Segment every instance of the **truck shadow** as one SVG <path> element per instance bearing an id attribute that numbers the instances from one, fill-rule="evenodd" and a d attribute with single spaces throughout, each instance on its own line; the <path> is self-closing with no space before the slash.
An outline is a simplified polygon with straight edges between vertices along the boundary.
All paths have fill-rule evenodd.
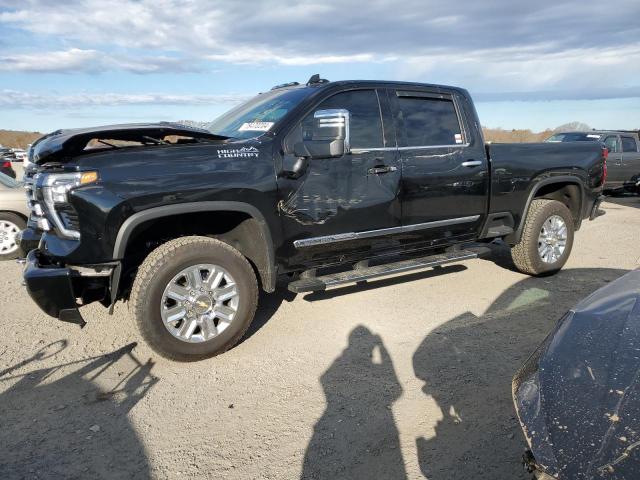
<path id="1" fill-rule="evenodd" d="M 153 362 L 140 363 L 133 352 L 135 342 L 108 354 L 37 369 L 42 360 L 54 358 L 66 348 L 67 340 L 60 340 L 45 347 L 32 357 L 0 371 L 0 386 L 5 387 L 0 395 L 0 442 L 2 452 L 0 456 L 0 475 L 1 479 L 39 478 L 152 478 L 144 446 L 128 417 L 128 413 L 159 380 L 151 374 Z M 98 385 L 110 385 L 108 391 Z M 25 372 L 24 367 L 36 368 Z"/>
<path id="2" fill-rule="evenodd" d="M 391 408 L 392 404 L 401 396 L 402 388 L 396 376 L 392 362 L 381 339 L 363 326 L 358 326 L 350 333 L 348 346 L 320 378 L 326 399 L 326 409 L 316 425 L 305 455 L 301 479 L 406 479 L 406 474 L 399 441 L 399 436 Z"/>
<path id="3" fill-rule="evenodd" d="M 447 265 L 413 273 L 355 284 L 326 291 L 305 294 L 303 299 L 310 302 L 329 299 L 357 292 L 365 291 L 417 280 L 427 278 L 464 271 L 468 268 L 463 265 Z M 271 318 L 277 311 L 283 302 L 292 302 L 298 295 L 289 291 L 285 280 L 278 283 L 276 291 L 272 295 L 260 290 L 259 305 L 256 315 L 249 328 L 238 344 L 242 344 L 259 331 Z"/>
<path id="4" fill-rule="evenodd" d="M 290 302 L 294 300 L 296 295 L 286 289 L 286 284 L 279 283 L 275 292 L 270 294 L 260 290 L 259 300 L 258 303 L 259 307 L 252 322 L 247 331 L 238 344 L 242 344 L 255 334 L 267 323 L 280 307 L 283 302 Z"/>
<path id="5" fill-rule="evenodd" d="M 303 299 L 310 302 L 328 299 L 350 294 L 399 284 L 429 278 L 465 271 L 467 267 L 463 265 L 456 264 L 441 266 L 415 272 L 382 279 L 376 279 L 355 284 L 324 291 L 319 291 L 306 294 Z"/>
<path id="6" fill-rule="evenodd" d="M 422 472 L 429 480 L 496 479 L 526 478 L 519 460 L 525 447 L 511 399 L 511 379 L 515 372 L 553 327 L 560 316 L 580 300 L 606 283 L 622 275 L 626 271 L 614 269 L 573 269 L 563 271 L 552 277 L 524 279 L 506 291 L 479 317 L 470 312 L 455 318 L 437 328 L 426 337 L 413 356 L 414 374 L 424 382 L 423 392 L 434 399 L 440 409 L 442 418 L 435 427 L 436 435 L 431 439 L 420 438 L 416 440 L 419 464 Z"/>

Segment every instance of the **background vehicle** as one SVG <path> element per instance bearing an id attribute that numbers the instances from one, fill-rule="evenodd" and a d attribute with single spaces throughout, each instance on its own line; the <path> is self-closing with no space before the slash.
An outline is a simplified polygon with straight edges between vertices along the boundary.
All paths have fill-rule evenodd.
<path id="1" fill-rule="evenodd" d="M 13 179 L 14 179 L 18 176 L 17 175 L 15 171 L 12 167 L 12 166 L 11 162 L 7 161 L 0 161 L 0 173 Z"/>
<path id="2" fill-rule="evenodd" d="M 274 292 L 277 277 L 289 278 L 289 289 L 299 293 L 472 258 L 480 252 L 469 245 L 501 239 L 510 244 L 517 269 L 536 276 L 559 271 L 571 252 L 574 234 L 584 219 L 596 217 L 606 170 L 601 145 L 594 143 L 486 145 L 469 92 L 459 88 L 409 83 L 347 81 L 330 83 L 315 75 L 305 86 L 296 83 L 275 87 L 220 117 L 207 130 L 172 124 L 139 124 L 57 131 L 38 140 L 30 151 L 38 173 L 27 177 L 32 214 L 20 246 L 28 255 L 24 278 L 31 297 L 51 316 L 84 325 L 75 299 L 111 306 L 119 299 L 129 299 L 139 326 L 147 341 L 162 355 L 186 361 L 220 353 L 235 344 L 247 329 L 257 308 L 258 282 L 265 292 Z"/>
<path id="3" fill-rule="evenodd" d="M 26 159 L 27 155 L 27 151 L 20 149 L 15 148 L 11 150 L 14 156 L 15 156 L 15 160 L 13 161 L 22 162 Z"/>
<path id="4" fill-rule="evenodd" d="M 8 148 L 0 147 L 0 172 L 12 178 L 16 178 L 17 174 L 13 167 L 12 162 L 16 160 L 16 157 L 12 150 Z"/>
<path id="5" fill-rule="evenodd" d="M 552 142 L 596 141 L 605 144 L 609 151 L 607 167 L 608 173 L 605 189 L 609 190 L 624 189 L 628 191 L 640 193 L 640 143 L 637 131 L 599 131 L 595 130 L 584 132 L 564 132 L 555 134 L 545 141 Z"/>
<path id="6" fill-rule="evenodd" d="M 0 172 L 0 260 L 4 260 L 17 258 L 18 254 L 18 242 L 16 237 L 18 233 L 26 227 L 26 222 L 29 212 L 24 197 L 24 191 L 20 183 L 5 175 Z"/>
<path id="7" fill-rule="evenodd" d="M 525 456 L 526 465 L 540 478 L 547 479 L 607 478 L 616 479 L 635 479 L 640 468 L 640 433 L 637 428 L 637 420 L 640 416 L 640 359 L 637 353 L 640 336 L 640 270 L 635 270 L 600 289 L 580 303 L 563 317 L 554 330 L 514 377 L 512 390 L 515 407 L 530 450 Z"/>

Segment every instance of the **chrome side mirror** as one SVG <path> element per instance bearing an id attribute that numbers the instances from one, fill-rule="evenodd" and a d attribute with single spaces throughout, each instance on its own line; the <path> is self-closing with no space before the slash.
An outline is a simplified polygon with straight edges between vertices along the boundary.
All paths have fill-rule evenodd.
<path id="1" fill-rule="evenodd" d="M 321 158 L 330 158 L 341 157 L 350 151 L 349 137 L 350 115 L 348 110 L 344 109 L 327 109 L 314 112 L 314 123 L 312 129 L 311 140 L 306 140 L 297 143 L 294 147 L 294 151 L 295 155 L 300 157 Z"/>

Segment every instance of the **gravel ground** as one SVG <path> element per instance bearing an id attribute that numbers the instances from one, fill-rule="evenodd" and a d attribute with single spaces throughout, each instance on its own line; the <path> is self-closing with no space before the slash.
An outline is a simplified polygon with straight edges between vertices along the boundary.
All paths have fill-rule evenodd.
<path id="1" fill-rule="evenodd" d="M 82 309 L 88 325 L 83 329 L 48 318 L 35 307 L 21 286 L 20 267 L 12 262 L 0 265 L 0 321 L 4 333 L 0 342 L 0 478 L 218 478 L 241 479 L 339 478 L 526 479 L 518 460 L 525 447 L 510 400 L 510 377 L 566 310 L 595 289 L 640 265 L 640 197 L 625 197 L 606 202 L 607 215 L 582 226 L 566 269 L 551 278 L 530 278 L 513 271 L 507 252 L 497 246 L 493 260 L 474 260 L 439 269 L 316 294 L 294 296 L 285 292 L 261 298 L 262 309 L 244 342 L 216 359 L 190 364 L 173 363 L 158 357 L 140 340 L 126 305 L 119 305 L 112 317 L 97 305 Z"/>

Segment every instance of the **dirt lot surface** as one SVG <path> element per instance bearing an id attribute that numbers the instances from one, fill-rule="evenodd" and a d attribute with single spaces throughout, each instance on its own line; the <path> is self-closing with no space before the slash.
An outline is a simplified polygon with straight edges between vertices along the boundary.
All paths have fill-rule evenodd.
<path id="1" fill-rule="evenodd" d="M 221 357 L 189 365 L 162 360 L 141 342 L 126 305 L 119 305 L 112 318 L 99 306 L 82 309 L 88 325 L 83 329 L 44 316 L 29 299 L 21 284 L 20 267 L 12 262 L 0 265 L 0 320 L 3 333 L 0 343 L 0 478 L 214 478 L 218 479 L 367 478 L 376 479 L 427 478 L 435 480 L 526 479 L 519 460 L 524 446 L 510 398 L 510 378 L 564 311 L 594 290 L 640 264 L 640 197 L 617 198 L 605 204 L 607 215 L 584 225 L 577 235 L 570 262 L 560 274 L 549 278 L 531 278 L 513 271 L 508 254 L 498 246 L 493 260 L 474 260 L 436 270 L 316 294 L 292 296 L 285 291 L 261 298 L 262 310 L 243 343 Z"/>

